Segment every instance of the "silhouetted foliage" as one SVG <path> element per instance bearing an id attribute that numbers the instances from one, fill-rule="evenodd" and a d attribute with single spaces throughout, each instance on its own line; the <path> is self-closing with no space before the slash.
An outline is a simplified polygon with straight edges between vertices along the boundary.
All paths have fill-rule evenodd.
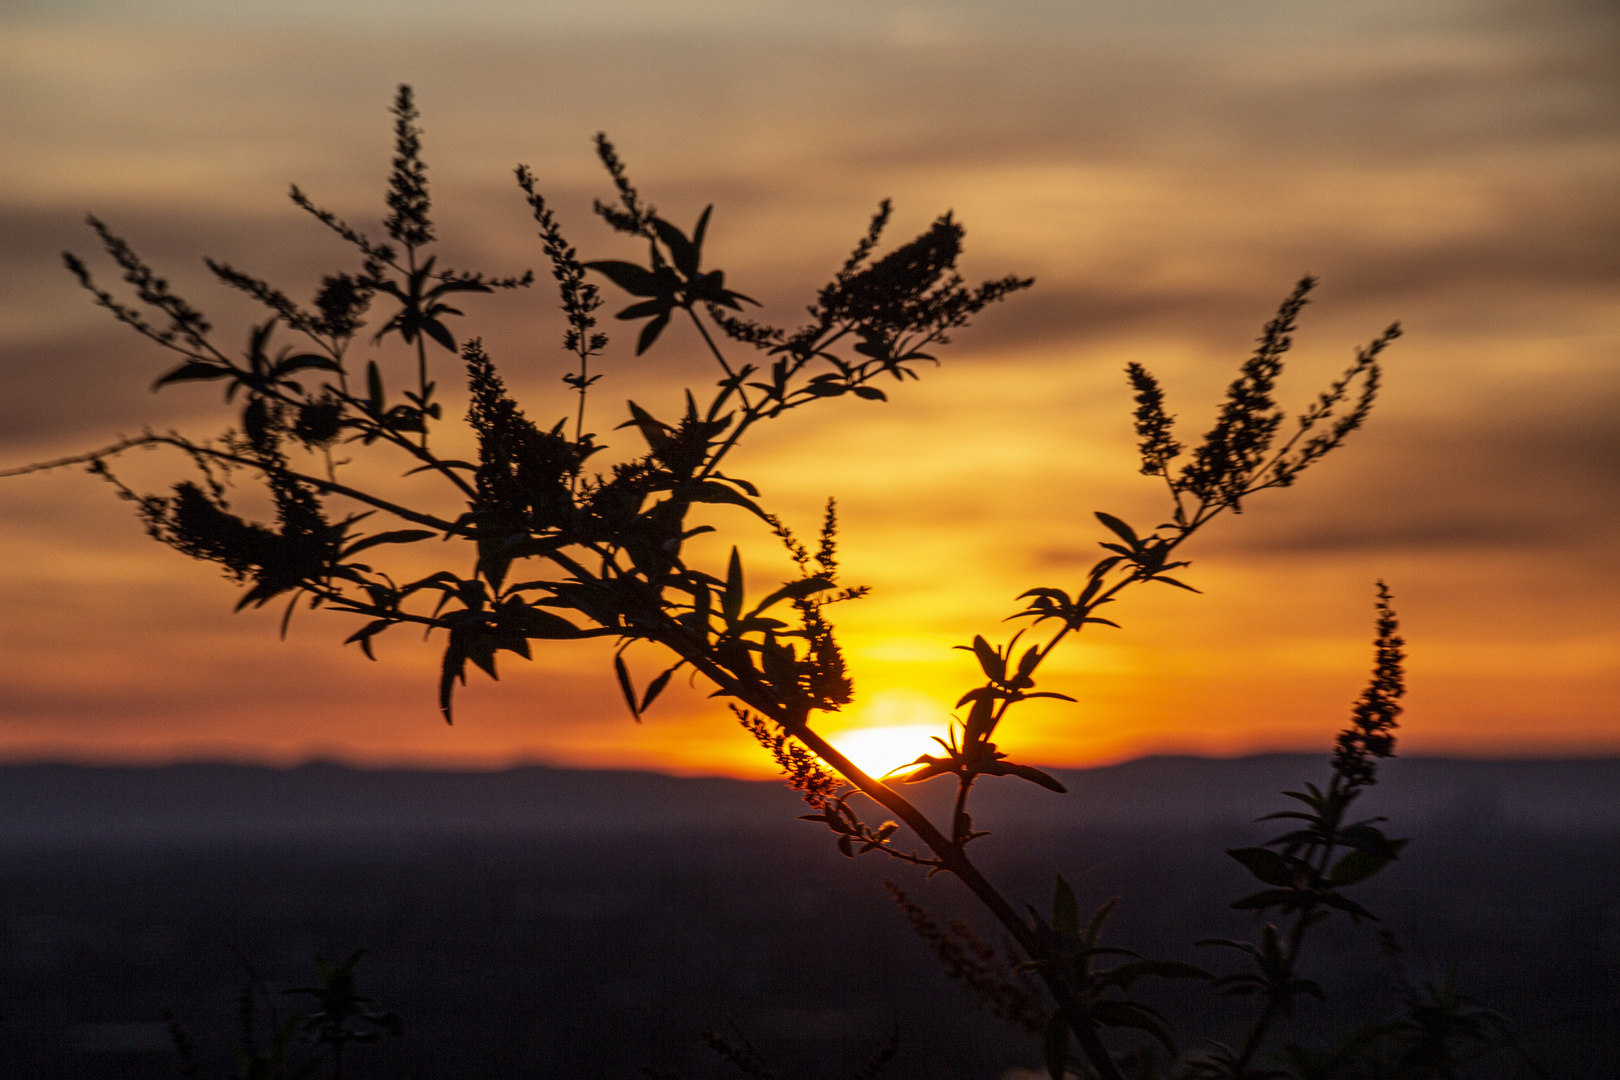
<path id="1" fill-rule="evenodd" d="M 881 375 L 903 385 L 981 311 L 1033 284 L 1014 274 L 968 286 L 958 268 L 966 232 L 948 212 L 917 237 L 878 255 L 892 211 L 887 200 L 794 330 L 741 317 L 754 302 L 705 259 L 712 206 L 686 232 L 645 201 L 607 137 L 595 141 L 617 197 L 594 207 L 607 226 L 644 247 L 644 258 L 581 261 L 525 166 L 515 176 L 537 224 L 568 325 L 561 344 L 580 362 L 562 380 L 576 398 L 572 417 L 538 424 L 511 395 L 480 338 L 456 335 L 454 297 L 530 285 L 533 274 L 498 277 L 440 268 L 417 114 L 409 87 L 399 89 L 385 243 L 375 242 L 293 188 L 292 200 L 354 248 L 360 269 L 326 275 L 309 312 L 272 286 L 215 262 L 217 279 L 269 309 L 239 356 L 214 343 L 213 328 L 99 220 L 90 222 L 141 307 L 114 298 L 72 254 L 66 263 L 100 306 L 183 361 L 156 385 L 222 380 L 237 422 L 215 441 L 153 431 L 40 469 L 84 462 L 134 500 L 154 537 L 248 585 L 238 607 L 283 597 L 365 620 L 348 638 L 372 657 L 380 635 L 405 624 L 438 634 L 444 646 L 438 703 L 447 722 L 469 662 L 494 679 L 500 652 L 530 659 L 533 641 L 613 637 L 613 671 L 629 711 L 638 721 L 682 669 L 711 687 L 779 763 L 846 856 L 878 852 L 961 881 L 999 922 L 1010 942 L 1006 960 L 964 926 L 941 927 L 896 886 L 893 896 L 948 970 L 997 1016 L 1040 1031 L 1053 1080 L 1072 1068 L 1111 1080 L 1160 1074 L 1154 1043 L 1174 1058 L 1180 1049 L 1162 1016 L 1131 994 L 1144 979 L 1192 980 L 1259 1005 L 1241 1044 L 1210 1043 L 1174 1065 L 1176 1076 L 1243 1078 L 1333 1073 L 1361 1050 L 1323 1059 L 1296 1051 L 1291 1073 L 1258 1064 L 1276 1018 L 1324 991 L 1296 968 L 1307 931 L 1337 911 L 1358 922 L 1374 915 L 1344 893 L 1397 859 L 1404 842 L 1345 814 L 1393 748 L 1403 661 L 1389 594 L 1380 584 L 1377 671 L 1338 744 L 1328 785 L 1287 793 L 1306 808 L 1271 815 L 1297 823 L 1290 833 L 1229 853 L 1265 887 L 1233 905 L 1285 923 L 1260 925 L 1258 941 L 1210 940 L 1249 965 L 1226 976 L 1100 943 L 1112 902 L 1084 921 L 1071 888 L 1058 878 L 1049 914 L 1021 914 L 972 861 L 971 791 L 981 777 L 1013 777 L 1062 793 L 1059 780 L 999 750 L 995 735 L 1015 704 L 1066 695 L 1036 688 L 1040 666 L 1069 635 L 1114 622 L 1099 613 L 1132 587 L 1157 583 L 1189 591 L 1181 546 L 1213 519 L 1266 489 L 1287 487 L 1365 422 L 1380 386 L 1380 356 L 1400 331 L 1392 324 L 1288 427 L 1274 394 L 1315 279 L 1302 278 L 1269 321 L 1201 441 L 1183 445 L 1156 379 L 1138 363 L 1128 366 L 1143 473 L 1164 480 L 1168 520 L 1147 531 L 1102 511 L 1103 553 L 1076 586 L 1034 586 L 1011 618 L 1033 621 L 1001 644 L 979 635 L 966 645 L 985 677 L 956 702 L 966 712 L 930 752 L 886 779 L 869 776 L 819 734 L 814 719 L 851 701 L 853 689 L 827 608 L 865 593 L 839 583 L 834 505 L 830 503 L 814 555 L 764 506 L 754 483 L 722 470 L 754 425 L 833 398 L 886 401 Z M 720 372 L 713 392 L 687 391 L 680 415 L 662 417 L 630 399 L 624 423 L 642 447 L 601 472 L 586 468 L 606 444 L 586 428 L 586 403 L 608 342 L 594 315 L 603 302 L 592 272 L 631 297 L 616 319 L 639 325 L 634 354 L 650 350 L 677 321 L 692 326 Z M 719 565 L 692 551 L 713 506 L 742 508 L 782 541 L 799 574 L 763 596 L 748 596 L 737 547 Z M 1493 1027 L 1443 983 L 1414 997 L 1402 1068 L 1440 1070 L 1460 1037 L 1489 1041 Z M 342 1046 L 397 1028 L 387 1015 L 364 1012 L 352 991 L 354 957 L 322 968 L 321 1009 L 303 1023 L 341 1064 Z M 430 346 L 456 355 L 467 379 L 474 461 L 440 456 L 430 437 L 446 419 L 429 369 Z M 137 445 L 179 449 L 200 471 L 165 495 L 140 495 L 115 480 L 108 462 Z M 439 495 L 408 504 L 362 482 L 336 453 L 370 451 L 438 482 Z M 371 318 L 375 345 L 395 335 L 415 352 L 415 388 L 393 393 L 377 357 L 360 364 L 349 353 Z M 465 552 L 428 575 L 398 579 L 381 564 L 391 547 L 452 540 Z M 943 776 L 957 787 L 949 818 L 935 823 L 903 791 Z M 243 478 L 260 485 L 277 508 L 274 525 L 240 517 L 229 499 Z M 709 1046 L 747 1076 L 775 1077 L 752 1050 L 708 1033 Z M 655 675 L 639 679 L 627 657 L 656 654 Z M 869 823 L 869 803 L 891 818 Z"/>
<path id="2" fill-rule="evenodd" d="M 309 1080 L 326 1064 L 329 1080 L 343 1080 L 345 1049 L 352 1043 L 364 1044 L 377 1042 L 385 1032 L 396 1037 L 403 1034 L 403 1026 L 397 1014 L 369 1009 L 369 998 L 356 994 L 355 968 L 366 950 L 361 949 L 335 965 L 317 954 L 315 962 L 321 986 L 284 990 L 287 995 L 307 995 L 316 999 L 313 1011 L 283 1016 L 257 973 L 248 965 L 246 984 L 237 998 L 238 1037 L 234 1045 L 235 1068 L 231 1080 Z M 206 1075 L 200 1065 L 190 1035 L 170 1011 L 163 1017 L 180 1063 L 180 1075 L 188 1080 Z M 258 1033 L 262 1015 L 270 1030 L 262 1046 Z M 313 1054 L 298 1052 L 299 1041 L 321 1048 Z"/>

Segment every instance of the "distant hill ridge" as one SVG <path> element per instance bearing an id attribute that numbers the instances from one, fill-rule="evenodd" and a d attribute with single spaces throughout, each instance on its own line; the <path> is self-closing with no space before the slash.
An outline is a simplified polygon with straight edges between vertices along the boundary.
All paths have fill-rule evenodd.
<path id="1" fill-rule="evenodd" d="M 497 771 L 366 769 L 320 761 L 291 768 L 203 762 L 144 767 L 31 764 L 0 766 L 0 848 L 145 844 L 198 844 L 317 839 L 371 843 L 460 835 L 685 835 L 799 828 L 797 795 L 776 782 L 525 766 Z M 1025 829 L 1168 827 L 1232 829 L 1283 805 L 1276 792 L 1328 776 L 1325 756 L 1274 754 L 1232 759 L 1150 757 L 1092 770 L 1054 770 L 1071 790 L 1061 797 L 1013 780 L 984 784 L 977 818 L 985 825 L 1015 817 Z M 1406 828 L 1471 822 L 1533 830 L 1620 829 L 1620 759 L 1481 761 L 1405 757 L 1384 764 L 1381 783 L 1362 800 L 1366 813 L 1386 813 Z M 920 792 L 925 803 L 949 795 L 937 781 Z"/>

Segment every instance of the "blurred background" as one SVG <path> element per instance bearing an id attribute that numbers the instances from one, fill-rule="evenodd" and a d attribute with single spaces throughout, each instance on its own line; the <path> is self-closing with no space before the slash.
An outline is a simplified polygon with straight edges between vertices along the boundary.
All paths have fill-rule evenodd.
<path id="1" fill-rule="evenodd" d="M 848 1078 L 898 1030 L 899 1054 L 883 1075 L 898 1080 L 1039 1080 L 1040 1041 L 984 1013 L 942 970 L 881 887 L 893 879 L 941 925 L 960 917 L 993 946 L 1002 938 L 956 882 L 886 860 L 841 858 L 821 827 L 793 820 L 805 807 L 779 783 L 530 767 L 498 771 L 357 770 L 325 763 L 289 768 L 195 763 L 157 767 L 7 766 L 0 775 L 0 1074 L 49 1080 L 175 1080 L 179 1064 L 162 1019 L 168 1009 L 195 1041 L 203 1077 L 227 1076 L 238 995 L 254 974 L 281 1015 L 309 1005 L 280 991 L 314 982 L 316 953 L 337 960 L 364 946 L 358 990 L 404 1018 L 405 1037 L 350 1051 L 344 1075 L 356 1078 L 632 1078 L 645 1065 L 701 1080 L 737 1077 L 697 1039 L 705 1028 L 744 1038 L 787 1080 Z M 1404 1012 L 1397 976 L 1414 988 L 1454 975 L 1455 991 L 1506 1015 L 1516 1049 L 1460 1043 L 1468 1080 L 1611 1077 L 1620 1043 L 1620 761 L 1477 762 L 1403 758 L 1388 764 L 1357 808 L 1389 816 L 1391 835 L 1412 839 L 1402 859 L 1352 894 L 1383 921 L 1329 920 L 1308 941 L 1299 972 L 1324 986 L 1328 1001 L 1303 1000 L 1276 1040 L 1324 1048 Z M 1010 898 L 1048 910 L 1055 872 L 1073 883 L 1084 913 L 1117 896 L 1103 943 L 1227 972 L 1241 968 L 1224 950 L 1191 946 L 1204 937 L 1258 938 L 1255 919 L 1226 905 L 1255 886 L 1222 848 L 1269 839 L 1278 823 L 1251 819 L 1292 804 L 1275 792 L 1328 777 L 1324 756 L 1269 755 L 1227 760 L 1161 757 L 1060 775 L 1071 791 L 1062 799 L 1029 784 L 981 782 L 974 822 L 995 834 L 976 843 L 976 857 Z M 1214 997 L 1201 983 L 1144 981 L 1132 992 L 1168 1016 L 1184 1050 L 1210 1037 L 1233 1041 L 1252 1014 L 1244 1000 Z M 950 785 L 926 784 L 918 796 L 931 811 L 945 811 Z M 1392 963 L 1378 943 L 1387 928 L 1405 951 Z"/>

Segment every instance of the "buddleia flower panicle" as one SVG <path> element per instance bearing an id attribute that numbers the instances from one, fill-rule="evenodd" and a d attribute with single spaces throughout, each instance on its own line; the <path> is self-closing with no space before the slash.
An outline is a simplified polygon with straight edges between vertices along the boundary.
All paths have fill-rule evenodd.
<path id="1" fill-rule="evenodd" d="M 1351 432 L 1361 427 L 1369 415 L 1381 387 L 1382 371 L 1378 358 L 1391 343 L 1401 336 L 1402 326 L 1397 322 L 1391 324 L 1367 346 L 1358 349 L 1354 363 L 1320 395 L 1311 408 L 1299 418 L 1298 430 L 1283 454 L 1279 455 L 1272 469 L 1271 484 L 1288 487 L 1304 469 L 1339 446 Z M 1349 395 L 1352 386 L 1359 378 L 1361 385 L 1349 410 L 1340 415 L 1334 415 Z M 1307 435 L 1311 436 L 1299 446 L 1299 440 Z M 1325 430 L 1315 430 L 1325 425 Z"/>
<path id="2" fill-rule="evenodd" d="M 585 281 L 585 268 L 578 259 L 576 249 L 567 242 L 551 208 L 539 193 L 532 172 L 521 164 L 516 170 L 517 179 L 539 227 L 543 250 L 551 262 L 553 277 L 558 283 L 562 305 L 569 327 L 565 335 L 564 348 L 583 357 L 599 353 L 608 343 L 607 335 L 593 331 L 597 323 L 594 313 L 603 304 L 598 287 Z"/>
<path id="3" fill-rule="evenodd" d="M 1377 635 L 1375 641 L 1375 665 L 1371 679 L 1352 709 L 1352 726 L 1339 734 L 1333 758 L 1333 769 L 1352 788 L 1376 783 L 1376 760 L 1393 756 L 1396 739 L 1392 733 L 1403 710 L 1399 703 L 1405 692 L 1403 639 L 1398 633 L 1399 624 L 1391 604 L 1392 595 L 1383 581 L 1377 583 Z"/>
<path id="4" fill-rule="evenodd" d="M 966 288 L 956 266 L 961 253 L 965 231 L 949 212 L 938 218 L 927 231 L 862 269 L 862 265 L 888 217 L 885 203 L 868 232 L 834 280 L 822 289 L 810 314 L 828 324 L 849 323 L 878 339 L 890 339 L 903 334 L 924 333 L 932 343 L 949 343 L 945 332 L 963 325 L 986 306 L 1033 284 L 1033 279 L 1011 276 L 986 282 L 974 290 Z"/>
<path id="5" fill-rule="evenodd" d="M 579 472 L 583 457 L 578 446 L 554 432 L 546 432 L 530 421 L 511 397 L 479 338 L 464 343 L 462 351 L 469 382 L 468 422 L 478 439 L 478 465 L 475 473 L 478 510 L 484 516 L 481 528 L 517 536 L 529 530 L 555 528 L 569 521 L 574 509 L 570 483 Z"/>
<path id="6" fill-rule="evenodd" d="M 746 1039 L 740 1039 L 741 1045 L 734 1044 L 713 1030 L 704 1030 L 699 1033 L 700 1038 L 710 1050 L 727 1062 L 749 1080 L 780 1080 L 778 1074 L 765 1063 Z"/>
<path id="7" fill-rule="evenodd" d="M 360 327 L 372 296 L 372 291 L 350 274 L 326 275 L 315 297 L 315 305 L 320 314 L 314 324 L 315 331 L 338 341 L 346 340 L 354 335 Z"/>
<path id="8" fill-rule="evenodd" d="M 610 175 L 618 192 L 621 209 L 597 200 L 593 202 L 593 210 L 617 232 L 652 238 L 652 220 L 656 215 L 655 208 L 642 202 L 638 192 L 628 179 L 625 167 L 605 133 L 599 132 L 594 138 L 599 159 Z"/>
<path id="9" fill-rule="evenodd" d="M 774 729 L 765 719 L 736 704 L 730 707 L 741 724 L 773 757 L 786 776 L 788 787 L 801 792 L 806 803 L 817 810 L 822 809 L 835 798 L 844 784 L 826 769 L 812 752 L 778 728 Z"/>
<path id="10" fill-rule="evenodd" d="M 63 252 L 63 262 L 83 287 L 93 295 L 97 304 L 111 312 L 119 321 L 159 344 L 173 348 L 180 342 L 180 349 L 206 350 L 212 327 L 202 314 L 172 291 L 167 281 L 152 270 L 125 240 L 94 215 L 87 215 L 86 222 L 96 233 L 104 249 L 123 272 L 124 281 L 134 288 L 137 297 L 141 303 L 163 314 L 167 319 L 167 325 L 160 329 L 147 322 L 138 311 L 122 303 L 96 283 L 85 263 L 71 252 Z"/>
<path id="11" fill-rule="evenodd" d="M 787 345 L 789 340 L 786 332 L 779 328 L 754 320 L 732 315 L 717 304 L 710 303 L 705 305 L 705 312 L 727 337 L 760 350 L 775 351 Z"/>
<path id="12" fill-rule="evenodd" d="M 336 393 L 328 389 L 318 396 L 300 404 L 291 431 L 292 435 L 307 448 L 324 449 L 336 441 L 343 432 L 345 405 Z"/>
<path id="13" fill-rule="evenodd" d="M 935 221 L 928 231 L 861 270 L 847 263 L 833 284 L 823 290 L 819 306 L 834 318 L 898 329 L 911 323 L 913 314 L 935 288 L 948 290 L 962 281 L 955 273 L 955 264 L 960 255 L 964 230 L 948 212 Z"/>
<path id="14" fill-rule="evenodd" d="M 1165 412 L 1163 391 L 1155 378 L 1140 364 L 1132 362 L 1126 367 L 1137 407 L 1134 416 L 1142 463 L 1141 474 L 1168 476 L 1168 463 L 1182 453 L 1183 446 L 1173 438 L 1173 418 Z"/>
<path id="15" fill-rule="evenodd" d="M 837 550 L 837 530 L 838 524 L 836 499 L 829 498 L 826 505 L 816 560 L 823 573 L 834 580 L 838 573 Z"/>
<path id="16" fill-rule="evenodd" d="M 867 231 L 852 252 L 835 277 L 835 283 L 843 283 L 856 273 L 869 257 L 879 241 L 892 215 L 892 201 L 886 198 L 882 200 L 870 223 Z"/>
<path id="17" fill-rule="evenodd" d="M 793 598 L 792 603 L 800 619 L 800 629 L 795 633 L 807 641 L 807 649 L 799 665 L 804 687 L 817 710 L 838 711 L 853 700 L 853 683 L 832 625 L 821 610 L 829 604 L 859 598 L 868 594 L 868 587 L 858 586 L 832 590 L 838 577 L 836 500 L 828 499 L 817 550 L 813 557 L 820 573 L 811 573 L 812 554 L 779 517 L 768 515 L 773 533 L 780 539 L 805 580 L 815 579 L 825 581 L 830 590 Z"/>
<path id="18" fill-rule="evenodd" d="M 928 911 L 892 881 L 885 881 L 885 888 L 917 934 L 927 943 L 947 976 L 972 994 L 978 1005 L 993 1016 L 1037 1034 L 1045 1029 L 1048 1013 L 1034 984 L 1002 960 L 994 949 L 960 920 L 951 920 L 948 930 L 941 927 Z"/>
<path id="19" fill-rule="evenodd" d="M 411 86 L 401 84 L 391 111 L 395 118 L 395 152 L 386 200 L 391 212 L 384 222 L 386 230 L 391 237 L 409 249 L 418 248 L 435 241 L 434 228 L 429 216 L 431 204 L 427 184 L 426 166 L 420 156 L 422 131 L 415 125 L 419 115 L 414 105 Z"/>
<path id="20" fill-rule="evenodd" d="M 305 312 L 281 291 L 268 283 L 237 270 L 228 264 L 206 257 L 204 263 L 220 282 L 253 298 L 276 313 L 289 327 L 311 334 L 315 333 L 316 319 Z"/>
<path id="21" fill-rule="evenodd" d="M 1216 423 L 1182 471 L 1178 485 L 1205 503 L 1218 503 L 1238 513 L 1256 469 L 1264 462 L 1283 417 L 1271 397 L 1286 354 L 1292 346 L 1292 333 L 1317 279 L 1304 276 L 1264 328 L 1255 351 L 1230 386 Z"/>

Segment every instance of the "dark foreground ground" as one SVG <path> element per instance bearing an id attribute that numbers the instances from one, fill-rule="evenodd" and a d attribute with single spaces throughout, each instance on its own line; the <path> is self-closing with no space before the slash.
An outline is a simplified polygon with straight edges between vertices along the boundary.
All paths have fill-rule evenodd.
<path id="1" fill-rule="evenodd" d="M 315 952 L 334 957 L 365 945 L 361 989 L 404 1017 L 407 1036 L 355 1054 L 351 1078 L 632 1078 L 643 1064 L 702 1078 L 736 1076 L 703 1050 L 696 1032 L 734 1021 L 789 1080 L 845 1080 L 900 1025 L 901 1054 L 886 1075 L 900 1080 L 994 1080 L 1039 1058 L 1028 1038 L 976 1012 L 886 900 L 880 882 L 893 877 L 942 917 L 971 912 L 949 880 L 927 884 L 901 864 L 839 858 L 820 827 L 792 820 L 804 808 L 778 785 L 528 768 L 497 774 L 362 772 L 322 764 L 289 771 L 199 764 L 159 769 L 0 767 L 0 1077 L 138 1080 L 180 1075 L 159 1019 L 170 1008 L 197 1040 L 204 1076 L 226 1077 L 245 959 L 274 990 L 311 982 Z M 1522 1046 L 1557 1080 L 1620 1078 L 1620 762 L 1478 763 L 1415 760 L 1393 763 L 1367 803 L 1413 841 L 1406 859 L 1364 890 L 1364 899 L 1405 942 L 1414 978 L 1456 961 L 1464 990 L 1513 1017 Z M 1231 961 L 1189 942 L 1254 930 L 1225 904 L 1248 889 L 1245 874 L 1221 849 L 1264 837 L 1247 820 L 1285 804 L 1272 793 L 1323 773 L 1319 759 L 1268 757 L 1226 762 L 1157 758 L 1065 777 L 1071 796 L 997 788 L 986 802 L 982 859 L 1017 898 L 1045 907 L 1055 871 L 1066 874 L 1088 906 L 1121 895 L 1113 938 L 1145 953 L 1223 967 Z M 1313 973 L 1331 990 L 1331 1007 L 1304 1004 L 1296 1032 L 1308 1040 L 1393 1010 L 1389 967 L 1369 926 L 1324 931 Z M 1479 1075 L 1536 1075 L 1508 1056 Z M 1226 1014 L 1203 1009 L 1203 1034 L 1219 1035 Z M 1172 1014 L 1195 996 L 1156 998 Z"/>

